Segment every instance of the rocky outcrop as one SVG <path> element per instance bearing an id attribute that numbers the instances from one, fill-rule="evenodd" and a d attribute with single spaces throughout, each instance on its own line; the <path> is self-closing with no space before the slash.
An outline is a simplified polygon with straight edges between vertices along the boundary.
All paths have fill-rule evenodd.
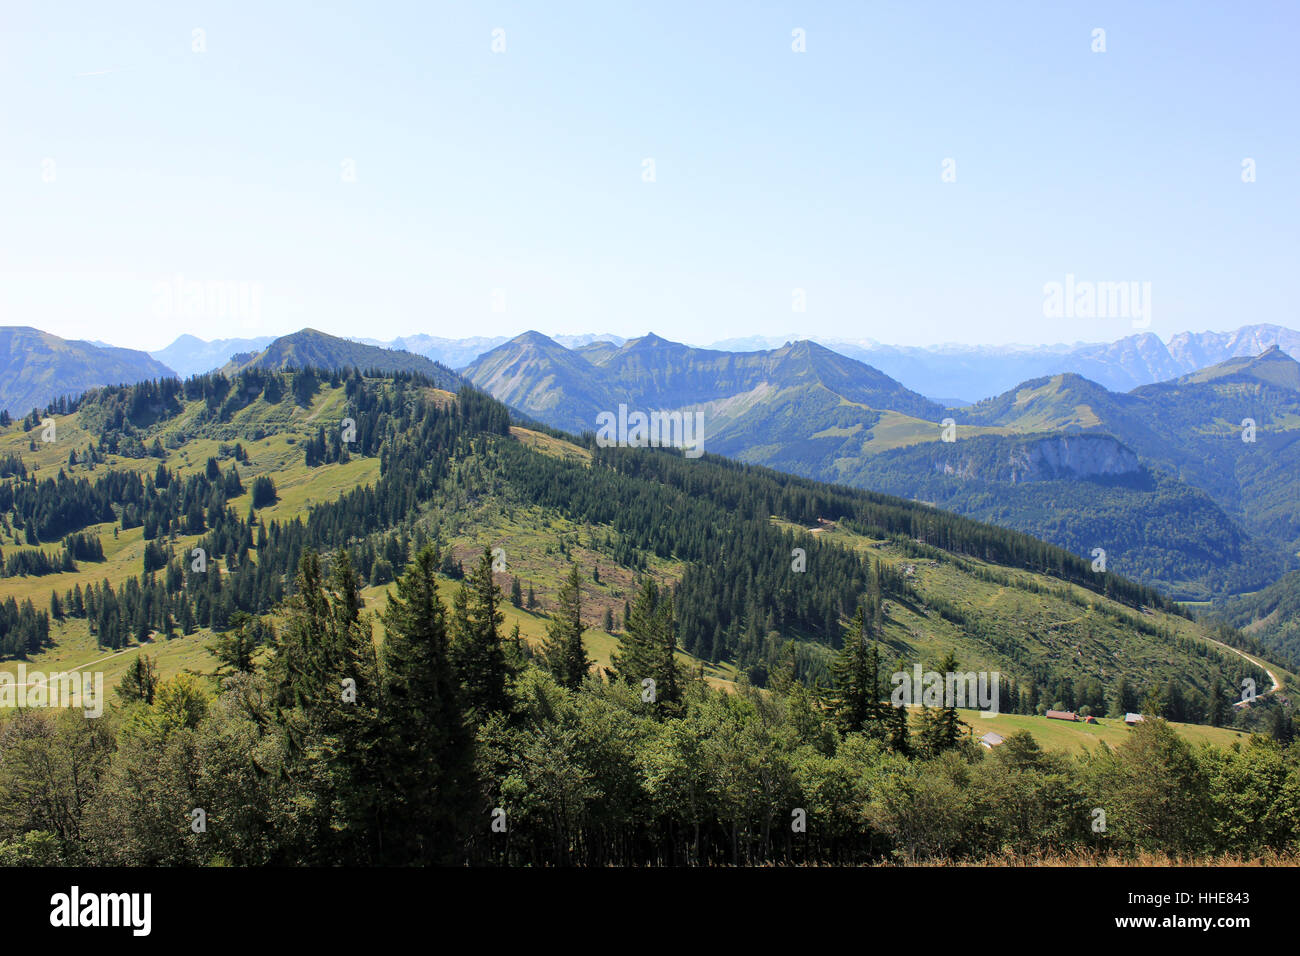
<path id="1" fill-rule="evenodd" d="M 1112 437 L 1088 435 L 1063 435 L 1017 446 L 1008 463 L 1012 482 L 1105 476 L 1117 476 L 1135 473 L 1141 468 L 1136 453 Z"/>
<path id="2" fill-rule="evenodd" d="M 935 470 L 942 474 L 964 479 L 1008 482 L 1012 484 L 1046 480 L 1125 476 L 1138 473 L 1142 468 L 1136 452 L 1109 435 L 1070 434 L 1044 437 L 1029 440 L 1001 442 L 998 456 L 980 462 L 968 456 L 946 455 L 935 461 Z"/>

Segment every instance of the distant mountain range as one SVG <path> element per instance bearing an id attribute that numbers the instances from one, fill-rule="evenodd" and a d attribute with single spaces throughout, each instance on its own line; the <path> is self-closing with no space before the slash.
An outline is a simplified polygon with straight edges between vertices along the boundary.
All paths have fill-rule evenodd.
<path id="1" fill-rule="evenodd" d="M 144 380 L 175 376 L 173 370 L 144 352 L 106 346 L 80 340 L 68 340 L 28 327 L 0 327 L 0 407 L 14 416 L 25 415 L 34 408 L 44 408 L 57 398 L 78 396 L 93 387 L 115 384 L 129 384 Z"/>
<path id="2" fill-rule="evenodd" d="M 149 353 L 152 357 L 173 369 L 184 378 L 216 369 L 224 365 L 236 354 L 261 351 L 273 341 L 275 337 L 269 336 L 253 338 L 236 338 L 205 341 L 187 333 L 179 337 L 167 348 Z"/>
<path id="3" fill-rule="evenodd" d="M 623 405 L 659 408 L 714 405 L 710 440 L 722 440 L 718 415 L 724 416 L 731 434 L 744 435 L 776 426 L 775 411 L 792 390 L 801 404 L 816 403 L 822 416 L 850 421 L 855 406 L 888 407 L 921 417 L 937 418 L 942 407 L 880 373 L 809 341 L 797 342 L 772 351 L 731 353 L 693 348 L 652 334 L 618 345 L 597 342 L 571 351 L 540 333 L 527 332 L 494 349 L 463 370 L 466 379 L 503 401 L 555 427 L 577 433 L 593 429 L 597 413 Z"/>
<path id="4" fill-rule="evenodd" d="M 1113 342 L 1031 347 L 1008 346 L 946 345 L 919 347 L 890 346 L 867 340 L 817 339 L 827 347 L 872 366 L 919 392 L 957 405 L 952 396 L 961 396 L 962 404 L 997 394 L 1031 378 L 1073 372 L 1115 391 L 1127 391 L 1139 386 L 1164 381 L 1234 358 L 1257 355 L 1275 345 L 1300 360 L 1300 332 L 1277 325 L 1257 324 L 1226 332 L 1179 333 L 1166 343 L 1152 333 L 1135 334 Z M 715 343 L 714 348 L 734 350 L 773 348 L 799 336 L 752 337 Z"/>
<path id="5" fill-rule="evenodd" d="M 386 341 L 371 339 L 360 339 L 363 343 L 385 348 L 405 350 L 422 355 L 453 369 L 463 368 L 485 353 L 510 340 L 508 336 L 480 337 L 453 339 L 417 334 Z M 556 335 L 553 340 L 569 348 L 577 348 L 598 341 L 608 341 L 620 345 L 626 340 L 620 337 L 607 334 Z"/>
<path id="6" fill-rule="evenodd" d="M 599 413 L 618 409 L 703 411 L 707 451 L 817 479 L 885 491 L 1035 534 L 1085 555 L 1101 547 L 1118 570 L 1191 599 L 1260 587 L 1283 573 L 1300 543 L 1300 364 L 1278 347 L 1120 394 L 1073 372 L 1036 378 L 973 406 L 947 409 L 877 370 L 807 340 L 769 350 L 734 352 L 698 349 L 650 335 L 623 344 L 597 343 L 570 350 L 536 332 L 527 332 L 488 352 L 462 371 L 467 380 L 544 423 L 573 432 L 594 431 Z M 1245 419 L 1255 421 L 1254 441 L 1241 441 Z"/>
<path id="7" fill-rule="evenodd" d="M 1127 391 L 1139 386 L 1164 381 L 1237 357 L 1257 355 L 1274 345 L 1300 360 L 1300 333 L 1278 325 L 1256 324 L 1228 332 L 1180 333 L 1166 342 L 1147 332 L 1112 342 L 1028 347 L 1012 346 L 944 345 L 921 347 L 892 346 L 865 339 L 813 338 L 821 346 L 874 367 L 908 388 L 947 406 L 963 405 L 1003 392 L 1028 379 L 1073 372 L 1115 391 Z M 221 367 L 235 354 L 263 349 L 272 339 L 229 339 L 207 342 L 185 334 L 168 347 L 150 354 L 184 376 Z M 504 336 L 451 339 L 419 334 L 389 340 L 357 339 L 365 344 L 413 352 L 457 370 L 511 340 Z M 808 336 L 791 334 L 783 337 L 757 336 L 714 342 L 707 350 L 731 352 L 769 351 Z M 620 347 L 628 340 L 609 334 L 551 336 L 551 340 L 571 350 L 603 341 Z"/>
<path id="8" fill-rule="evenodd" d="M 68 340 L 28 327 L 0 327 L 0 407 L 16 417 L 45 406 L 62 396 L 77 397 L 90 388 L 165 378 L 186 377 L 220 369 L 230 371 L 251 367 L 283 369 L 308 366 L 325 369 L 360 368 L 364 370 L 420 373 L 452 391 L 465 383 L 453 370 L 423 355 L 365 344 L 306 329 L 286 336 L 204 341 L 189 335 L 182 335 L 168 348 L 152 354 L 93 342 Z"/>
<path id="9" fill-rule="evenodd" d="M 1275 326 L 1254 326 L 1231 333 L 1175 336 L 1167 345 L 1153 336 L 1134 336 L 1111 345 L 1014 351 L 976 348 L 894 349 L 879 345 L 793 341 L 768 349 L 702 349 L 658 337 L 576 336 L 563 342 L 532 331 L 498 343 L 456 372 L 417 350 L 462 356 L 493 341 L 409 337 L 401 351 L 306 329 L 274 340 L 232 339 L 210 343 L 184 336 L 162 353 L 182 369 L 196 369 L 223 357 L 222 369 L 312 367 L 421 373 L 452 390 L 469 381 L 534 420 L 574 433 L 596 430 L 597 416 L 620 407 L 704 413 L 706 451 L 804 476 L 898 494 L 1036 535 L 1084 555 L 1103 547 L 1113 568 L 1188 600 L 1263 588 L 1295 564 L 1300 538 L 1300 366 L 1287 351 L 1300 351 L 1300 334 Z M 15 414 L 94 385 L 173 375 L 172 369 L 142 353 L 62 340 L 31 329 L 6 329 L 0 343 L 8 357 L 2 398 Z M 956 364 L 989 380 L 1037 361 L 1073 365 L 1129 381 L 1171 372 L 1166 379 L 1121 391 L 1073 370 L 1031 376 L 982 401 L 961 407 L 926 396 L 952 393 L 955 380 L 928 372 L 929 387 L 920 390 L 844 353 L 854 349 L 914 364 L 913 382 L 924 360 L 939 368 Z M 1254 441 L 1241 441 L 1245 419 L 1254 421 Z"/>
<path id="10" fill-rule="evenodd" d="M 186 377 L 220 368 L 238 354 L 262 351 L 276 339 L 271 336 L 240 339 L 236 338 L 205 341 L 185 333 L 167 347 L 150 353 L 157 360 L 164 363 Z M 359 338 L 347 340 L 378 348 L 415 353 L 451 369 L 462 368 L 492 349 L 508 341 L 509 336 L 475 337 L 453 339 L 420 334 L 386 340 Z M 626 340 L 609 334 L 583 334 L 555 337 L 555 341 L 567 347 L 575 348 L 599 341 L 609 341 L 620 345 Z"/>

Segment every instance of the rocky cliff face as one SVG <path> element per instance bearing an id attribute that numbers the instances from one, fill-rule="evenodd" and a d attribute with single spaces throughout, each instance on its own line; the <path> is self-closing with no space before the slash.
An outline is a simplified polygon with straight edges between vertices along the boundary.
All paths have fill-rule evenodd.
<path id="1" fill-rule="evenodd" d="M 1018 448 L 1009 463 L 1012 482 L 1100 476 L 1115 476 L 1135 473 L 1140 467 L 1136 453 L 1110 436 L 1075 435 L 1044 439 Z"/>
<path id="2" fill-rule="evenodd" d="M 1048 480 L 1122 476 L 1140 472 L 1141 465 L 1135 452 L 1111 436 L 1080 434 L 1053 436 L 1009 444 L 1009 450 L 994 462 L 978 463 L 968 458 L 946 456 L 935 463 L 936 472 L 960 478 L 1018 483 Z"/>

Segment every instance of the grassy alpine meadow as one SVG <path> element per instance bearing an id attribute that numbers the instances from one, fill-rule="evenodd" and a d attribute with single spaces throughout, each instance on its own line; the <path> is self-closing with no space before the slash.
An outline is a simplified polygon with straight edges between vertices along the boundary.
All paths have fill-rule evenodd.
<path id="1" fill-rule="evenodd" d="M 1057 720 L 1038 715 L 1002 714 L 991 715 L 975 710 L 958 707 L 957 712 L 966 725 L 966 733 L 977 741 L 986 734 L 993 733 L 1005 739 L 1015 733 L 1028 733 L 1045 749 L 1078 754 L 1102 744 L 1110 748 L 1120 747 L 1132 737 L 1132 727 L 1125 724 L 1122 718 L 1102 717 L 1094 724 L 1078 721 Z M 1204 744 L 1220 747 L 1249 745 L 1251 736 L 1248 732 L 1206 725 L 1169 722 L 1169 727 L 1190 744 Z"/>

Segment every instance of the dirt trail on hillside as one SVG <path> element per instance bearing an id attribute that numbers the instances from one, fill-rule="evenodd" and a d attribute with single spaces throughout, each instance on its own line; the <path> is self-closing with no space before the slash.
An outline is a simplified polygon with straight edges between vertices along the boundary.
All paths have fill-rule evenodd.
<path id="1" fill-rule="evenodd" d="M 1237 654 L 1252 663 L 1264 669 L 1272 683 L 1270 689 L 1256 697 L 1262 697 L 1277 691 L 1281 685 L 1275 673 L 1263 662 L 1234 647 L 1210 638 L 1205 638 L 1211 643 Z M 1233 706 L 1238 707 L 1244 706 L 1245 701 L 1236 701 Z"/>

